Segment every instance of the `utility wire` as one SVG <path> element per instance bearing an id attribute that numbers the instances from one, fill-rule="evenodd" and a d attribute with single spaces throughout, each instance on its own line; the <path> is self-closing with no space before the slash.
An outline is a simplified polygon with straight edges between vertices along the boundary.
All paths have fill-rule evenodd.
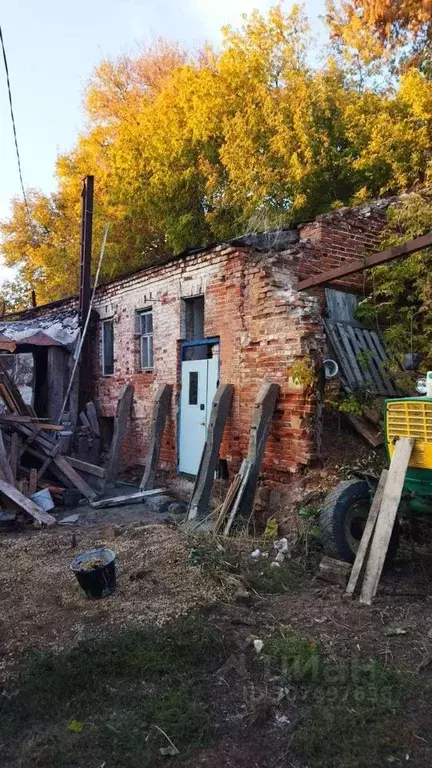
<path id="1" fill-rule="evenodd" d="M 11 116 L 16 152 L 21 188 L 28 220 L 31 232 L 33 232 L 32 222 L 27 198 L 23 181 L 22 169 L 19 150 L 17 134 L 14 113 L 12 95 L 6 51 L 4 43 L 2 31 L 0 25 L 0 39 L 2 48 L 4 64 L 5 68 Z"/>

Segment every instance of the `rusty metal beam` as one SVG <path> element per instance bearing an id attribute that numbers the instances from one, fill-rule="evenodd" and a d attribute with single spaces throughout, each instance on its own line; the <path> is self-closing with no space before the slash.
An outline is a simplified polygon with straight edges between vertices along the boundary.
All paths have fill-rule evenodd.
<path id="1" fill-rule="evenodd" d="M 303 280 L 298 283 L 298 291 L 300 291 L 315 287 L 343 278 L 347 276 L 391 261 L 402 256 L 407 256 L 432 246 L 432 232 L 409 241 L 401 245 L 390 248 L 381 252 L 372 254 L 361 259 L 356 259 L 336 268 L 318 274 Z"/>

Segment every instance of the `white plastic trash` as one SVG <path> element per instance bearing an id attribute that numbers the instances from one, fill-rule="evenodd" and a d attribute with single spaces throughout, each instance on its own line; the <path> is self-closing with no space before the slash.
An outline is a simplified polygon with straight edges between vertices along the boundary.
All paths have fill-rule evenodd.
<path id="1" fill-rule="evenodd" d="M 426 380 L 426 396 L 432 398 L 432 371 L 428 371 L 427 373 Z"/>
<path id="2" fill-rule="evenodd" d="M 33 494 L 29 497 L 34 501 L 36 505 L 43 509 L 45 511 L 51 510 L 55 506 L 50 493 L 49 489 L 44 489 Z"/>

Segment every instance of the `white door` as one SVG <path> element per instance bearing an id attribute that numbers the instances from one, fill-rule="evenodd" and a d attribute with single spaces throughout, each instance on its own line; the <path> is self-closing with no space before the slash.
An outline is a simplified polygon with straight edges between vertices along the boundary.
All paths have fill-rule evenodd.
<path id="1" fill-rule="evenodd" d="M 179 460 L 179 471 L 189 474 L 196 475 L 198 471 L 200 461 L 206 437 L 206 430 L 211 410 L 211 404 L 217 388 L 218 370 L 218 356 L 208 359 L 182 362 L 181 377 L 180 419 Z"/>

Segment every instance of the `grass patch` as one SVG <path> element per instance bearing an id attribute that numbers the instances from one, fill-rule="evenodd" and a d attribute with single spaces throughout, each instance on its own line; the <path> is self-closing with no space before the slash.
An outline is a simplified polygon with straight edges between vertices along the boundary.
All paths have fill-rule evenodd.
<path id="1" fill-rule="evenodd" d="M 19 681 L 17 695 L 3 695 L 0 700 L 0 740 L 3 744 L 3 761 L 25 768 L 95 768 L 103 763 L 121 768 L 142 768 L 153 765 L 160 749 L 169 746 L 169 742 L 153 725 L 163 729 L 183 754 L 203 746 L 209 741 L 211 733 L 210 720 L 205 693 L 205 680 L 221 663 L 224 657 L 222 644 L 217 633 L 206 628 L 195 618 L 166 629 L 150 629 L 113 634 L 106 638 L 82 643 L 74 649 L 56 654 L 35 653 L 28 657 Z"/>
<path id="2" fill-rule="evenodd" d="M 189 555 L 190 564 L 202 568 L 219 583 L 223 585 L 231 586 L 237 582 L 238 586 L 261 595 L 272 594 L 280 594 L 296 592 L 309 581 L 315 569 L 316 565 L 313 558 L 297 558 L 283 562 L 279 567 L 273 567 L 271 563 L 276 553 L 273 549 L 273 540 L 248 541 L 246 545 L 240 540 L 230 539 L 223 542 L 205 540 L 205 543 L 197 543 L 191 549 Z M 269 557 L 251 558 L 251 553 L 255 547 L 260 547 L 263 552 L 269 552 Z"/>
<path id="3" fill-rule="evenodd" d="M 293 731 L 291 754 L 312 768 L 380 768 L 404 757 L 406 741 L 403 724 L 406 703 L 414 693 L 414 679 L 406 673 L 375 660 L 365 662 L 329 659 L 315 644 L 296 632 L 275 634 L 266 640 L 261 662 L 267 662 L 270 674 L 277 674 L 285 685 L 292 686 L 299 715 Z M 416 680 L 416 695 L 420 695 L 419 684 Z M 401 727 L 394 726 L 400 716 Z"/>

